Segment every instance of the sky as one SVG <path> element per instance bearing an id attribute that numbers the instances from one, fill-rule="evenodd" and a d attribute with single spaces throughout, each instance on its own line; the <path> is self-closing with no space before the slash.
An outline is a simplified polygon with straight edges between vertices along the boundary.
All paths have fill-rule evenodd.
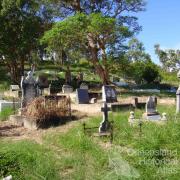
<path id="1" fill-rule="evenodd" d="M 159 60 L 157 56 L 154 52 L 154 45 L 156 44 L 160 44 L 160 46 L 164 49 L 180 49 L 180 0 L 147 0 L 146 11 L 138 13 L 137 16 L 139 18 L 138 23 L 142 26 L 142 30 L 137 37 L 144 44 L 146 51 L 146 52 L 150 54 L 152 59 L 155 63 L 159 64 Z"/>

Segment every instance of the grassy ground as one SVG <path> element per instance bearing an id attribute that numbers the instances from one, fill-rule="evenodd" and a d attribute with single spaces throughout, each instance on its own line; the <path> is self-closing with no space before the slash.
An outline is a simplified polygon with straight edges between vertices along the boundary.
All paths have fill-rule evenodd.
<path id="1" fill-rule="evenodd" d="M 161 91 L 161 93 L 157 93 L 143 92 L 134 92 L 126 90 L 127 91 L 121 90 L 120 91 L 120 96 L 124 98 L 134 96 L 140 97 L 143 96 L 156 96 L 160 98 L 166 97 L 169 98 L 174 98 L 176 97 L 176 93 L 166 92 Z"/>
<path id="2" fill-rule="evenodd" d="M 42 144 L 38 144 L 30 141 L 22 141 L 18 142 L 6 141 L 0 140 L 0 177 L 12 174 L 15 179 L 58 179 L 75 179 L 79 180 L 106 179 L 119 180 L 133 179 L 148 180 L 167 179 L 178 180 L 180 176 L 180 120 L 179 116 L 175 119 L 175 107 L 171 106 L 159 106 L 158 109 L 160 113 L 167 112 L 169 121 L 163 125 L 152 123 L 143 123 L 142 127 L 142 131 L 141 135 L 138 126 L 130 127 L 127 121 L 129 115 L 129 111 L 124 111 L 117 113 L 110 114 L 110 120 L 114 119 L 114 140 L 111 146 L 108 138 L 101 138 L 88 135 L 84 135 L 82 125 L 79 121 L 76 125 L 67 132 L 61 134 L 57 132 L 51 133 L 47 133 L 43 138 Z M 101 121 L 102 117 L 95 117 L 86 121 L 88 127 L 98 126 Z M 136 118 L 140 118 L 143 112 L 142 110 L 137 110 L 135 113 Z"/>
<path id="3" fill-rule="evenodd" d="M 0 113 L 0 121 L 4 121 L 8 119 L 8 117 L 12 114 L 14 114 L 14 112 L 13 108 L 4 108 Z"/>

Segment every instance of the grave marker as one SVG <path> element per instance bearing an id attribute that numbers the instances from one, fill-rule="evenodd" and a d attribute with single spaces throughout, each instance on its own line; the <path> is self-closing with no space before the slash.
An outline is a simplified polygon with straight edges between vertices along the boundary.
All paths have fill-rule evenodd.
<path id="1" fill-rule="evenodd" d="M 146 102 L 146 108 L 145 106 L 146 111 L 143 115 L 143 118 L 147 120 L 161 120 L 161 116 L 159 114 L 156 109 L 156 101 L 154 97 L 150 96 Z"/>
<path id="2" fill-rule="evenodd" d="M 105 102 L 109 103 L 116 102 L 117 102 L 117 93 L 114 86 L 108 85 L 104 85 L 102 88 L 102 101 Z"/>
<path id="3" fill-rule="evenodd" d="M 63 85 L 62 88 L 62 92 L 65 93 L 72 93 L 73 91 L 73 90 L 72 86 L 68 85 Z"/>
<path id="4" fill-rule="evenodd" d="M 21 81 L 22 95 L 22 107 L 24 107 L 29 103 L 36 97 L 38 96 L 38 84 L 36 80 L 34 79 L 32 71 L 29 71 L 27 76 L 26 78 L 22 77 Z"/>
<path id="5" fill-rule="evenodd" d="M 85 83 L 81 83 L 80 88 L 81 89 L 87 89 L 88 91 L 88 85 Z"/>
<path id="6" fill-rule="evenodd" d="M 78 104 L 88 104 L 89 102 L 89 97 L 88 90 L 84 89 L 77 89 L 76 92 L 76 99 Z"/>

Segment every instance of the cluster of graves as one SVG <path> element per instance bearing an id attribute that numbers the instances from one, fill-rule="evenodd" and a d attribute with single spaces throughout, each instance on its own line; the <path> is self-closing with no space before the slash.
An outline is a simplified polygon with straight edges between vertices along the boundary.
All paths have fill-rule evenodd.
<path id="1" fill-rule="evenodd" d="M 7 107 L 12 107 L 15 109 L 20 108 L 19 115 L 22 115 L 23 109 L 27 107 L 27 105 L 31 103 L 36 97 L 43 96 L 45 99 L 50 97 L 56 99 L 63 97 L 69 98 L 70 97 L 73 102 L 74 97 L 76 104 L 93 104 L 99 102 L 103 103 L 101 110 L 103 113 L 103 119 L 99 127 L 99 133 L 107 132 L 111 128 L 110 124 L 111 124 L 108 120 L 108 112 L 113 111 L 120 110 L 124 108 L 131 110 L 130 115 L 128 120 L 131 125 L 139 123 L 140 125 L 142 120 L 149 121 L 163 121 L 167 120 L 166 113 L 163 113 L 161 116 L 157 110 L 157 98 L 152 96 L 149 97 L 146 102 L 138 102 L 138 98 L 134 98 L 134 103 L 119 103 L 117 98 L 117 94 L 115 86 L 107 85 L 103 85 L 101 93 L 94 92 L 90 92 L 87 84 L 82 82 L 76 90 L 74 91 L 73 87 L 67 84 L 67 83 L 62 86 L 62 93 L 55 94 L 47 96 L 44 95 L 44 89 L 48 88 L 49 86 L 47 78 L 43 77 L 38 77 L 36 80 L 33 75 L 35 69 L 32 69 L 27 75 L 26 77 L 22 77 L 21 84 L 21 88 L 17 85 L 11 85 L 9 93 L 12 97 L 17 97 L 21 96 L 21 101 L 17 102 L 14 99 L 12 102 L 4 100 L 0 100 L 0 111 Z M 145 108 L 145 112 L 140 119 L 136 119 L 134 111 L 131 111 L 136 108 Z M 178 88 L 177 93 L 176 110 L 178 114 L 180 111 L 180 91 Z M 66 76 L 66 82 L 70 82 Z M 16 118 L 19 119 L 19 116 Z"/>

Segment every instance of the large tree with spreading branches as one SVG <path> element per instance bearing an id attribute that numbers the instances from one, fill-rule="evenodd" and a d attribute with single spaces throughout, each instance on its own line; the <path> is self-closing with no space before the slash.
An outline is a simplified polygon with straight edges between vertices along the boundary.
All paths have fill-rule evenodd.
<path id="1" fill-rule="evenodd" d="M 124 47 L 124 43 L 127 39 L 131 37 L 141 29 L 137 22 L 137 18 L 133 14 L 140 11 L 144 10 L 145 2 L 142 0 L 75 0 L 47 0 L 46 2 L 51 6 L 58 17 L 59 22 L 55 23 L 53 27 L 50 31 L 46 32 L 41 42 L 48 44 L 48 46 L 51 51 L 55 51 L 62 50 L 67 52 L 70 51 L 81 51 L 82 54 L 86 54 L 87 58 L 91 61 L 95 68 L 97 73 L 100 77 L 103 84 L 109 84 L 108 59 L 108 55 L 117 55 L 121 52 Z"/>

